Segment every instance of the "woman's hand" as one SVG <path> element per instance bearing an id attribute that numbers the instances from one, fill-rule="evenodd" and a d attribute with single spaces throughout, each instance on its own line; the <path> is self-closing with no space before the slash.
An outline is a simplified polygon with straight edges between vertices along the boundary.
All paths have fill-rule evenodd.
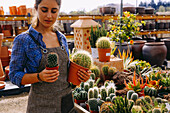
<path id="1" fill-rule="evenodd" d="M 88 72 L 84 71 L 86 70 L 80 69 L 77 74 L 78 74 L 79 78 L 78 79 L 82 82 L 86 82 L 90 77 L 90 75 L 91 71 L 86 71 Z"/>
<path id="2" fill-rule="evenodd" d="M 44 69 L 43 71 L 39 73 L 39 76 L 42 81 L 49 82 L 54 82 L 58 79 L 59 73 L 59 71 L 57 70 L 48 70 Z"/>

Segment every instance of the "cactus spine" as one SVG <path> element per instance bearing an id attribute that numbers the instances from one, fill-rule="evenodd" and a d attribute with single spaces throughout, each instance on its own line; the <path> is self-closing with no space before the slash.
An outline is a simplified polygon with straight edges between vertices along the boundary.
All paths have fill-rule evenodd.
<path id="1" fill-rule="evenodd" d="M 88 99 L 93 98 L 94 98 L 94 93 L 93 88 L 90 88 L 88 92 Z"/>
<path id="2" fill-rule="evenodd" d="M 86 68 L 90 68 L 92 64 L 92 58 L 90 54 L 91 53 L 86 52 L 88 51 L 80 50 L 82 51 L 77 51 L 77 52 L 73 54 L 72 61 L 77 64 L 81 66 Z"/>
<path id="3" fill-rule="evenodd" d="M 106 37 L 102 37 L 98 39 L 96 44 L 97 48 L 104 49 L 111 48 L 109 39 Z"/>
<path id="4" fill-rule="evenodd" d="M 54 67 L 58 66 L 58 55 L 55 53 L 49 53 L 47 57 L 47 67 L 51 68 Z"/>

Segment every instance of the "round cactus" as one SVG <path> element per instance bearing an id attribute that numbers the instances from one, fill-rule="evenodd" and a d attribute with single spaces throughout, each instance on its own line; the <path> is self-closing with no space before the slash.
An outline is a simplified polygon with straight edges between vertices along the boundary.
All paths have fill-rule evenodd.
<path id="1" fill-rule="evenodd" d="M 95 80 L 96 77 L 94 73 L 91 73 L 90 76 L 91 79 L 94 80 Z"/>
<path id="2" fill-rule="evenodd" d="M 87 92 L 85 91 L 80 91 L 80 97 L 81 99 L 79 100 L 87 100 Z"/>
<path id="3" fill-rule="evenodd" d="M 106 102 L 111 102 L 111 98 L 110 97 L 106 97 Z"/>
<path id="4" fill-rule="evenodd" d="M 47 67 L 51 68 L 54 67 L 58 66 L 58 55 L 55 53 L 49 53 L 47 56 Z"/>
<path id="5" fill-rule="evenodd" d="M 137 93 L 133 93 L 131 96 L 131 99 L 134 100 L 135 103 L 138 98 L 138 94 Z"/>
<path id="6" fill-rule="evenodd" d="M 160 108 L 154 108 L 152 111 L 152 113 L 162 113 Z"/>
<path id="7" fill-rule="evenodd" d="M 134 90 L 129 90 L 127 93 L 127 99 L 131 99 L 131 95 L 136 92 L 132 91 Z"/>
<path id="8" fill-rule="evenodd" d="M 90 98 L 88 101 L 89 106 L 91 111 L 98 111 L 98 103 L 96 98 Z"/>
<path id="9" fill-rule="evenodd" d="M 134 109 L 136 112 L 137 113 L 143 113 L 143 111 L 141 107 L 142 106 L 138 106 L 134 105 L 132 108 L 132 112 Z"/>
<path id="10" fill-rule="evenodd" d="M 107 87 L 107 94 L 110 95 L 111 93 L 115 93 L 115 89 L 116 90 L 114 86 L 110 85 Z"/>
<path id="11" fill-rule="evenodd" d="M 90 88 L 88 92 L 88 99 L 93 98 L 94 98 L 94 92 L 93 88 Z"/>
<path id="12" fill-rule="evenodd" d="M 107 96 L 107 92 L 105 87 L 103 87 L 100 89 L 101 99 L 105 101 L 105 100 Z"/>
<path id="13" fill-rule="evenodd" d="M 84 88 L 84 82 L 81 82 L 80 85 L 81 88 Z"/>
<path id="14" fill-rule="evenodd" d="M 98 39 L 96 43 L 96 47 L 102 49 L 111 48 L 109 38 L 105 37 L 102 37 Z"/>
<path id="15" fill-rule="evenodd" d="M 149 103 L 152 103 L 152 100 L 150 96 L 145 96 L 144 99 L 146 101 Z"/>
<path id="16" fill-rule="evenodd" d="M 109 81 L 107 79 L 104 83 L 104 87 L 107 87 L 109 85 Z"/>
<path id="17" fill-rule="evenodd" d="M 98 66 L 93 65 L 90 69 L 93 74 L 94 72 L 95 76 L 95 77 L 99 77 L 100 73 L 100 70 Z"/>
<path id="18" fill-rule="evenodd" d="M 143 103 L 141 99 L 140 98 L 136 100 L 136 105 L 142 105 Z"/>
<path id="19" fill-rule="evenodd" d="M 113 76 L 114 75 L 116 71 L 116 67 L 109 67 L 108 71 L 108 75 L 111 76 Z"/>
<path id="20" fill-rule="evenodd" d="M 90 80 L 88 81 L 89 83 L 89 88 L 93 88 L 94 84 L 94 80 Z"/>
<path id="21" fill-rule="evenodd" d="M 73 54 L 72 59 L 73 62 L 85 68 L 90 68 L 92 64 L 92 58 L 89 52 L 82 50 L 81 51 L 77 51 L 77 52 Z"/>
<path id="22" fill-rule="evenodd" d="M 162 103 L 162 99 L 158 97 L 154 99 L 159 103 Z"/>
<path id="23" fill-rule="evenodd" d="M 108 76 L 108 72 L 109 66 L 107 65 L 103 65 L 102 67 L 102 71 L 103 75 L 104 75 Z"/>
<path id="24" fill-rule="evenodd" d="M 117 96 L 113 93 L 110 93 L 110 95 L 108 95 L 111 99 L 115 96 Z"/>

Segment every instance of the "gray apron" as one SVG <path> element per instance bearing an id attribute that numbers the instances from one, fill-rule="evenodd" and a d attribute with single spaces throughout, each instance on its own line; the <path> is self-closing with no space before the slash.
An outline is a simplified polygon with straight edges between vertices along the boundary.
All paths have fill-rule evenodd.
<path id="1" fill-rule="evenodd" d="M 59 58 L 59 70 L 60 76 L 59 74 L 58 80 L 52 83 L 44 82 L 40 82 L 32 84 L 31 87 L 29 94 L 27 110 L 27 113 L 77 113 L 75 109 L 74 108 L 74 103 L 70 85 L 69 84 L 67 81 L 68 65 L 68 61 L 69 61 L 67 53 L 64 47 L 62 45 L 61 47 L 51 48 L 47 48 L 48 53 L 43 53 L 43 50 L 42 53 L 42 57 L 40 65 L 38 68 L 38 72 L 40 72 L 45 69 L 45 65 L 47 64 L 46 58 L 47 60 L 47 54 L 51 52 L 54 52 L 58 54 Z"/>

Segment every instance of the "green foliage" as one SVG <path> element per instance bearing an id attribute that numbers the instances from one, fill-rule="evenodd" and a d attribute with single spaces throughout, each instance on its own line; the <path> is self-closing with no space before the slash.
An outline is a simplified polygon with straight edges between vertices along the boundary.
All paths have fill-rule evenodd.
<path id="1" fill-rule="evenodd" d="M 145 96 L 144 99 L 146 101 L 149 103 L 152 103 L 152 100 L 150 96 Z"/>
<path id="2" fill-rule="evenodd" d="M 142 105 L 143 103 L 141 99 L 140 98 L 136 100 L 136 105 Z"/>
<path id="3" fill-rule="evenodd" d="M 107 87 L 107 91 L 108 97 L 111 93 L 115 93 L 115 89 L 116 90 L 114 86 L 110 85 Z"/>
<path id="4" fill-rule="evenodd" d="M 157 95 L 157 89 L 151 87 L 145 86 L 144 91 L 145 95 L 149 95 L 150 97 L 154 96 L 155 98 Z"/>
<path id="5" fill-rule="evenodd" d="M 73 62 L 81 66 L 86 68 L 90 68 L 92 64 L 92 58 L 89 52 L 82 50 L 81 51 L 77 51 L 77 52 L 73 54 L 72 59 Z"/>
<path id="6" fill-rule="evenodd" d="M 112 99 L 115 95 L 116 97 L 115 93 L 110 93 L 110 95 L 107 95 Z"/>
<path id="7" fill-rule="evenodd" d="M 104 49 L 111 48 L 110 42 L 109 38 L 105 37 L 101 37 L 97 40 L 96 44 L 97 48 Z"/>
<path id="8" fill-rule="evenodd" d="M 80 88 L 84 88 L 84 82 L 81 82 L 80 84 Z"/>
<path id="9" fill-rule="evenodd" d="M 98 87 L 94 87 L 93 89 L 94 93 L 94 98 L 98 98 L 99 90 L 98 92 Z"/>
<path id="10" fill-rule="evenodd" d="M 49 53 L 47 57 L 47 67 L 51 68 L 54 67 L 58 66 L 58 55 L 55 53 Z"/>
<path id="11" fill-rule="evenodd" d="M 84 89 L 87 93 L 89 89 L 89 83 L 85 82 L 84 85 Z"/>
<path id="12" fill-rule="evenodd" d="M 93 88 L 94 84 L 94 80 L 90 80 L 88 81 L 89 83 L 89 88 Z"/>
<path id="13" fill-rule="evenodd" d="M 154 108 L 153 111 L 153 113 L 162 113 L 160 108 Z"/>

